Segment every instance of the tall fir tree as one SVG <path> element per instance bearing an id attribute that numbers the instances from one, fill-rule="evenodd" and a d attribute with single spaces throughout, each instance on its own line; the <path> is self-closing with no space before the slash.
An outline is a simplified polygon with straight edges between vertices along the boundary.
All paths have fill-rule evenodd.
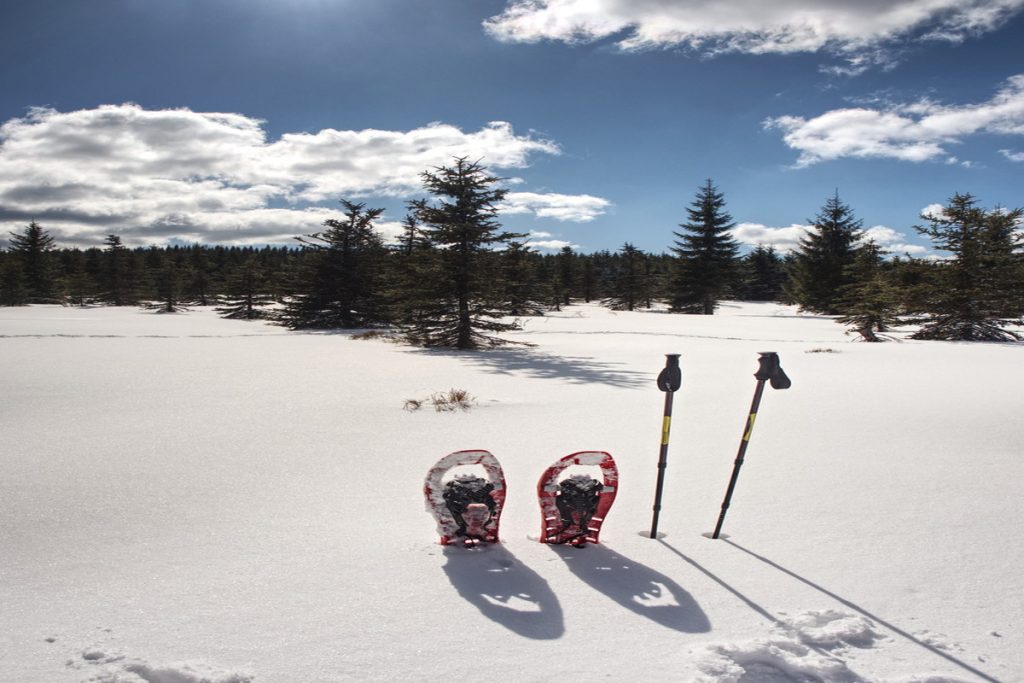
<path id="1" fill-rule="evenodd" d="M 298 272 L 290 296 L 280 317 L 281 323 L 293 329 L 312 328 L 320 329 L 370 327 L 385 323 L 387 319 L 380 269 L 385 257 L 383 241 L 374 228 L 374 223 L 384 211 L 379 208 L 369 209 L 363 204 L 343 199 L 344 216 L 342 220 L 328 219 L 323 223 L 327 230 L 296 238 L 307 251 L 305 262 Z"/>
<path id="2" fill-rule="evenodd" d="M 736 272 L 738 245 L 728 232 L 734 227 L 733 218 L 726 212 L 724 196 L 709 178 L 698 192 L 695 200 L 688 209 L 688 221 L 680 225 L 684 232 L 673 232 L 676 238 L 672 251 L 677 258 L 676 272 L 670 295 L 671 311 L 712 315 L 720 300 L 728 294 Z"/>
<path id="3" fill-rule="evenodd" d="M 503 231 L 497 220 L 497 207 L 508 191 L 494 186 L 502 179 L 491 175 L 480 163 L 457 157 L 453 166 L 436 168 L 421 174 L 425 190 L 433 196 L 433 201 L 421 200 L 414 202 L 416 217 L 423 227 L 423 233 L 437 251 L 438 266 L 426 280 L 402 326 L 409 340 L 427 346 L 440 346 L 469 349 L 502 345 L 508 342 L 492 334 L 515 329 L 517 325 L 500 320 L 510 312 L 502 296 L 503 282 L 494 259 L 494 250 L 526 235 Z"/>
<path id="4" fill-rule="evenodd" d="M 568 306 L 571 302 L 571 298 L 574 288 L 576 276 L 576 256 L 571 246 L 566 245 L 562 247 L 557 256 L 558 264 L 558 290 L 561 305 Z"/>
<path id="5" fill-rule="evenodd" d="M 23 279 L 24 303 L 55 303 L 60 301 L 52 253 L 55 249 L 55 240 L 47 231 L 33 220 L 21 233 L 10 232 L 10 242 L 11 246 L 10 254 L 19 264 Z"/>
<path id="6" fill-rule="evenodd" d="M 800 241 L 790 269 L 790 276 L 785 286 L 788 299 L 798 304 L 802 310 L 829 315 L 840 314 L 840 292 L 852 282 L 850 267 L 856 258 L 858 243 L 862 236 L 861 221 L 855 218 L 851 208 L 842 202 L 837 190 L 833 197 L 829 198 L 819 213 L 811 222 L 811 231 Z"/>
<path id="7" fill-rule="evenodd" d="M 1019 239 L 1015 231 L 1020 226 L 1024 212 L 1020 209 L 987 211 L 978 206 L 973 195 L 957 193 L 942 211 L 921 216 L 930 223 L 926 226 L 915 226 L 918 232 L 931 238 L 936 248 L 953 254 L 951 259 L 940 263 L 932 270 L 932 281 L 928 291 L 928 313 L 920 329 L 913 337 L 919 339 L 974 341 L 1010 341 L 1020 339 L 1019 335 L 1006 326 L 1021 323 L 1020 256 L 1015 253 Z"/>

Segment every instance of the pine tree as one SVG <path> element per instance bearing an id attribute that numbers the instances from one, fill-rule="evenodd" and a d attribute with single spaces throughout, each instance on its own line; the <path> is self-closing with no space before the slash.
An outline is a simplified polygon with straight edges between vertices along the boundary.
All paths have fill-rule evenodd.
<path id="1" fill-rule="evenodd" d="M 891 284 L 883 267 L 883 251 L 872 240 L 859 248 L 853 262 L 848 268 L 846 275 L 850 281 L 839 293 L 838 307 L 843 312 L 836 322 L 848 326 L 850 330 L 858 333 L 864 341 L 879 342 L 885 340 L 878 334 L 888 332 L 890 327 L 901 324 L 899 314 L 899 298 L 896 288 Z"/>
<path id="2" fill-rule="evenodd" d="M 689 220 L 680 226 L 685 232 L 674 232 L 676 239 L 672 250 L 677 258 L 677 271 L 670 296 L 672 312 L 713 314 L 719 300 L 726 295 L 735 275 L 738 245 L 729 232 L 734 225 L 732 217 L 726 212 L 724 196 L 713 184 L 709 178 L 705 185 L 699 189 L 695 200 L 687 211 Z"/>
<path id="3" fill-rule="evenodd" d="M 941 213 L 921 216 L 930 222 L 928 226 L 915 226 L 916 230 L 932 239 L 936 248 L 951 253 L 953 259 L 939 263 L 934 272 L 934 279 L 929 292 L 928 313 L 921 328 L 913 337 L 919 339 L 978 341 L 1009 341 L 1021 338 L 1015 332 L 1005 329 L 1007 325 L 1020 323 L 1021 311 L 1019 273 L 1020 258 L 1015 252 L 1018 238 L 1014 235 L 1024 213 L 1021 209 L 987 211 L 977 206 L 971 194 L 955 194 Z"/>
<path id="4" fill-rule="evenodd" d="M 341 203 L 345 210 L 344 220 L 328 219 L 323 223 L 327 230 L 296 238 L 307 251 L 305 263 L 300 268 L 290 297 L 281 316 L 281 323 L 293 329 L 310 328 L 354 328 L 380 325 L 386 322 L 387 316 L 380 278 L 380 268 L 385 256 L 383 241 L 374 229 L 373 223 L 383 212 L 383 208 L 367 209 L 364 203 L 356 203 L 342 199 Z"/>
<path id="5" fill-rule="evenodd" d="M 489 333 L 516 329 L 516 324 L 500 321 L 501 317 L 508 314 L 507 302 L 502 301 L 503 282 L 494 265 L 493 250 L 525 235 L 502 231 L 496 219 L 497 205 L 508 191 L 493 186 L 501 179 L 491 175 L 479 163 L 456 157 L 454 167 L 439 167 L 421 174 L 425 189 L 434 196 L 434 203 L 419 199 L 414 204 L 417 220 L 422 222 L 424 235 L 438 252 L 439 267 L 424 284 L 410 320 L 404 321 L 403 325 L 407 338 L 422 345 L 452 347 L 466 349 L 501 345 L 509 342 Z"/>
<path id="6" fill-rule="evenodd" d="M 20 233 L 12 232 L 10 240 L 11 246 L 10 254 L 19 262 L 23 278 L 23 285 L 25 293 L 25 303 L 59 303 L 58 289 L 52 261 L 52 253 L 55 249 L 54 238 L 48 234 L 44 228 L 33 221 Z"/>
<path id="7" fill-rule="evenodd" d="M 839 314 L 839 291 L 851 283 L 849 267 L 856 257 L 857 245 L 862 236 L 861 221 L 854 218 L 851 208 L 842 202 L 837 191 L 826 203 L 819 213 L 811 222 L 811 230 L 807 236 L 801 239 L 794 259 L 786 289 L 788 298 L 798 304 L 802 310 L 829 315 Z"/>

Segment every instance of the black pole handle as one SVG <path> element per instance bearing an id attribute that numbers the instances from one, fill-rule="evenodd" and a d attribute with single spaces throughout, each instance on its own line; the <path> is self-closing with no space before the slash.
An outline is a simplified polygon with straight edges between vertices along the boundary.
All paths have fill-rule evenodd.
<path id="1" fill-rule="evenodd" d="M 668 449 L 672 413 L 673 395 L 681 386 L 681 370 L 679 364 L 680 354 L 666 354 L 666 366 L 659 374 L 657 381 L 658 388 L 662 391 L 666 392 L 658 466 L 658 472 L 650 538 L 656 538 L 661 506 Z"/>

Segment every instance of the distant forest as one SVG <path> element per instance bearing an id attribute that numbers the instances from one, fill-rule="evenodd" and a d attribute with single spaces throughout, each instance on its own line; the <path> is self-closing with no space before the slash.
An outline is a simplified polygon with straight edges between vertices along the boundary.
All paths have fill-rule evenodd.
<path id="1" fill-rule="evenodd" d="M 574 302 L 597 302 L 619 311 L 661 306 L 679 314 L 713 314 L 722 300 L 781 301 L 808 312 L 830 315 L 865 341 L 884 341 L 892 326 L 916 324 L 915 338 L 978 341 L 1016 341 L 1024 310 L 1024 257 L 1021 233 L 1022 209 L 983 209 L 970 194 L 954 195 L 940 213 L 924 216 L 917 230 L 949 257 L 938 260 L 889 255 L 866 238 L 852 209 L 836 195 L 827 198 L 797 250 L 783 255 L 763 245 L 743 255 L 730 232 L 734 226 L 723 195 L 710 180 L 701 186 L 663 254 L 646 253 L 626 241 L 618 250 L 583 254 L 566 247 L 557 253 L 537 253 L 522 234 L 505 231 L 498 221 L 498 207 L 506 192 L 482 165 L 457 158 L 452 165 L 421 174 L 427 198 L 410 202 L 401 238 L 387 245 L 373 227 L 383 210 L 343 199 L 338 217 L 327 220 L 318 232 L 296 236 L 296 245 L 271 247 L 206 245 L 127 248 L 116 233 L 90 249 L 58 248 L 45 227 L 34 222 L 10 235 L 10 247 L 0 251 L 0 306 L 46 303 L 79 306 L 143 306 L 158 312 L 179 312 L 193 305 L 214 306 L 226 318 L 271 320 L 294 329 L 389 329 L 413 344 L 468 349 L 508 344 L 499 334 L 517 327 L 516 318 L 543 315 Z"/>

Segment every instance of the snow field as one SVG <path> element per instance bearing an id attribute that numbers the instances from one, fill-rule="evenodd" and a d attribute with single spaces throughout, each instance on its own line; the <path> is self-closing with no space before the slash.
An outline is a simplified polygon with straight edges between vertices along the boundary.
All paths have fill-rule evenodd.
<path id="1" fill-rule="evenodd" d="M 772 304 L 729 304 L 713 317 L 615 312 L 583 305 L 529 321 L 515 337 L 538 346 L 467 354 L 423 350 L 341 334 L 302 334 L 259 323 L 221 320 L 208 308 L 166 317 L 129 309 L 0 308 L 0 371 L 6 399 L 0 415 L 0 681 L 99 681 L 149 683 L 428 680 L 470 672 L 483 655 L 501 680 L 544 681 L 584 674 L 615 680 L 788 681 L 1024 681 L 1023 594 L 1016 576 L 1024 554 L 1021 538 L 1019 422 L 1024 345 L 918 343 L 854 344 L 833 321 Z M 509 484 L 500 545 L 476 551 L 440 547 L 422 496 L 422 479 L 435 460 L 456 449 L 489 449 L 502 463 Z M 579 450 L 608 450 L 621 468 L 620 492 L 602 530 L 603 545 L 580 550 L 536 544 L 541 519 L 533 497 L 537 476 L 558 457 Z M 765 393 L 722 541 L 709 540 L 753 395 L 757 351 L 777 351 L 794 387 Z M 680 353 L 684 382 L 675 399 L 660 541 L 643 537 L 650 523 L 664 395 L 653 385 L 667 353 Z M 478 401 L 468 412 L 404 411 L 403 401 L 451 388 L 467 389 Z M 599 652 L 598 662 L 565 653 Z"/>

